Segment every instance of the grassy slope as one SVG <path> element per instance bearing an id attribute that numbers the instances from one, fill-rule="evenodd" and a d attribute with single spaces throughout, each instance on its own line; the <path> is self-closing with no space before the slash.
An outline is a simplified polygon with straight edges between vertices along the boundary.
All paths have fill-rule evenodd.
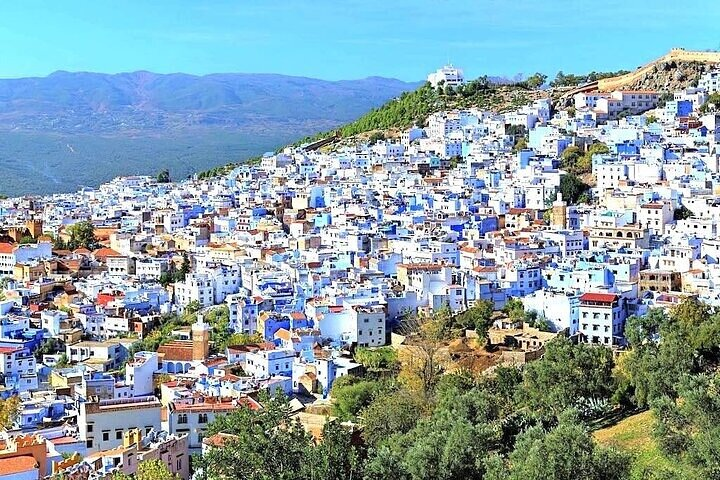
<path id="1" fill-rule="evenodd" d="M 698 478 L 698 472 L 692 467 L 683 462 L 668 458 L 661 452 L 652 436 L 652 432 L 655 422 L 652 411 L 646 411 L 626 418 L 611 426 L 596 431 L 592 434 L 598 443 L 608 446 L 614 446 L 619 449 L 631 453 L 634 457 L 634 461 L 631 474 L 632 480 L 639 480 L 647 477 L 642 473 L 647 472 L 658 473 L 662 471 L 672 472 L 682 478 Z"/>

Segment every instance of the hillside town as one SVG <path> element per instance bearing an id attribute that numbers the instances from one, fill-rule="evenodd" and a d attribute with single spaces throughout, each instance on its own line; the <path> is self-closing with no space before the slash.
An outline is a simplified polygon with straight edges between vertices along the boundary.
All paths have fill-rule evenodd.
<path id="1" fill-rule="evenodd" d="M 486 303 L 494 310 L 486 336 L 469 328 L 457 342 L 450 363 L 473 355 L 482 360 L 471 364 L 480 374 L 501 365 L 530 363 L 542 355 L 545 343 L 559 335 L 619 352 L 626 348 L 625 320 L 655 307 L 668 308 L 691 296 L 720 308 L 720 156 L 719 70 L 711 71 L 683 91 L 580 91 L 560 100 L 542 99 L 503 113 L 471 109 L 439 112 L 401 134 L 329 147 L 306 145 L 265 154 L 257 164 L 243 164 L 218 177 L 170 182 L 168 177 L 130 176 L 72 193 L 0 200 L 0 399 L 17 404 L 0 441 L 0 478 L 109 479 L 115 473 L 134 474 L 140 462 L 155 458 L 183 480 L 191 478 L 190 457 L 221 445 L 224 438 L 206 434 L 206 426 L 222 414 L 241 408 L 260 410 L 267 395 L 285 394 L 301 423 L 313 433 L 332 400 L 333 383 L 343 376 L 361 374 L 365 368 L 355 352 L 382 347 L 402 349 L 408 340 L 405 322 L 444 310 L 455 316 Z M 427 77 L 433 88 L 459 88 L 465 83 L 462 70 L 448 65 Z M 522 305 L 523 315 L 507 315 L 507 305 Z"/>

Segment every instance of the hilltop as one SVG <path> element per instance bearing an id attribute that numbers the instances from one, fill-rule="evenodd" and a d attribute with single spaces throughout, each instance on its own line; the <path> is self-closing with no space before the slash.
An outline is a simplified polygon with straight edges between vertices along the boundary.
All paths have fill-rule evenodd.
<path id="1" fill-rule="evenodd" d="M 93 186 L 117 176 L 137 173 L 152 174 L 166 167 L 176 179 L 210 167 L 248 158 L 276 148 L 305 135 L 334 128 L 407 91 L 416 89 L 419 84 L 379 77 L 345 81 L 331 81 L 271 74 L 216 74 L 201 76 L 182 74 L 158 74 L 144 71 L 118 74 L 61 72 L 38 78 L 0 79 L 0 161 L 5 169 L 0 182 L 0 194 L 13 195 L 76 190 L 81 185 Z"/>
<path id="2" fill-rule="evenodd" d="M 696 85 L 701 75 L 720 63 L 720 52 L 708 51 L 691 51 L 679 48 L 675 48 L 666 54 L 639 67 L 633 71 L 623 71 L 611 76 L 594 78 L 575 77 L 584 81 L 563 85 L 571 89 L 561 89 L 555 93 L 567 99 L 574 93 L 586 91 L 596 91 L 608 92 L 621 89 L 632 90 L 652 90 L 664 93 L 680 90 Z"/>

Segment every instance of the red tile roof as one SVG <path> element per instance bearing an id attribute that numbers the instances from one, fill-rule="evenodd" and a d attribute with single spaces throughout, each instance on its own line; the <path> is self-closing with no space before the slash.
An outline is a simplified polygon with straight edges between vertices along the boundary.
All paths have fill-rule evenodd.
<path id="1" fill-rule="evenodd" d="M 13 253 L 15 247 L 13 244 L 7 243 L 0 243 L 0 254 L 6 254 Z"/>
<path id="2" fill-rule="evenodd" d="M 118 252 L 110 248 L 101 248 L 93 252 L 93 255 L 96 259 L 101 258 L 112 257 L 116 257 L 123 256 Z"/>
<path id="3" fill-rule="evenodd" d="M 607 303 L 611 303 L 617 300 L 618 295 L 614 294 L 604 293 L 585 293 L 580 297 L 580 301 L 585 301 Z"/>

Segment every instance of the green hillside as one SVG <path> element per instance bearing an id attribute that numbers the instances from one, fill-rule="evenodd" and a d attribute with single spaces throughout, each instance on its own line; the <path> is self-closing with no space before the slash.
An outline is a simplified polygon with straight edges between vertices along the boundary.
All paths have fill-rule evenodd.
<path id="1" fill-rule="evenodd" d="M 447 87 L 433 88 L 428 82 L 413 92 L 406 92 L 367 113 L 356 120 L 338 128 L 341 138 L 347 138 L 360 134 L 377 130 L 391 130 L 404 129 L 414 125 L 422 126 L 430 115 L 439 111 L 468 108 L 476 108 L 501 111 L 520 106 L 545 95 L 542 91 L 531 88 L 527 81 L 504 85 L 496 84 L 489 81 L 484 76 L 455 89 Z M 300 145 L 330 136 L 331 132 L 324 132 L 304 138 L 294 144 Z"/>

